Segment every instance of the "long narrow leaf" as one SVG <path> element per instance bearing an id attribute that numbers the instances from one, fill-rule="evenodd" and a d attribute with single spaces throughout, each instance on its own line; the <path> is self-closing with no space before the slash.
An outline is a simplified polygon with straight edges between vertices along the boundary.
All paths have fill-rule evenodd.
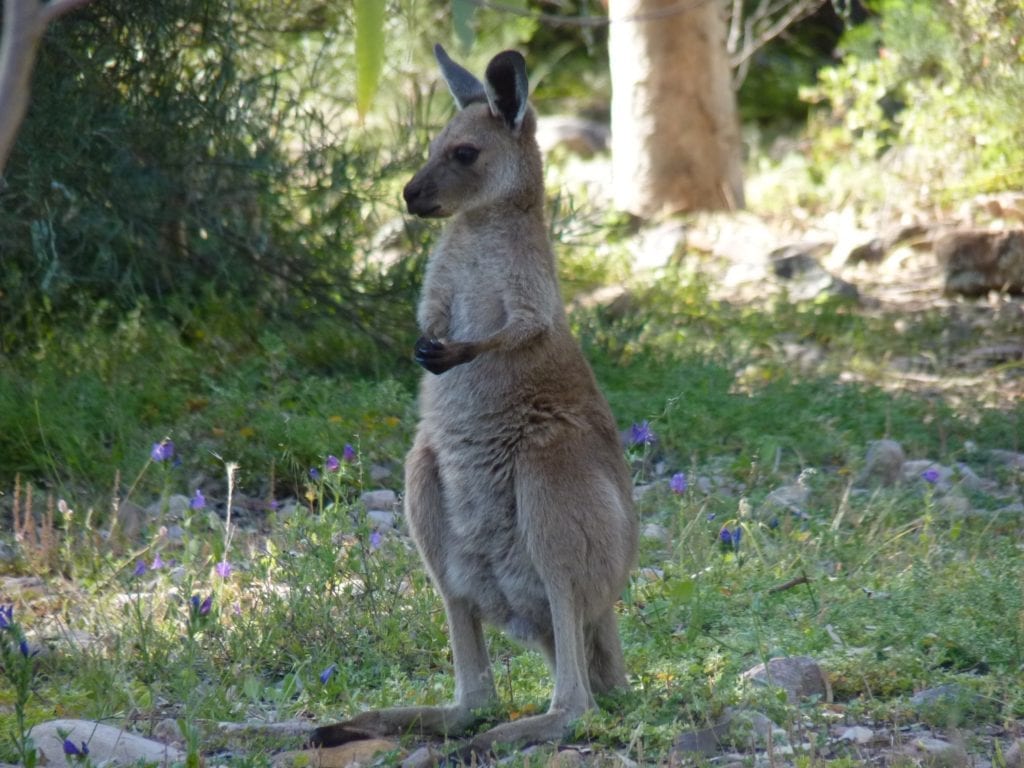
<path id="1" fill-rule="evenodd" d="M 383 0 L 355 0 L 356 100 L 358 113 L 362 119 L 368 112 L 380 82 L 384 58 L 384 28 L 386 4 Z"/>

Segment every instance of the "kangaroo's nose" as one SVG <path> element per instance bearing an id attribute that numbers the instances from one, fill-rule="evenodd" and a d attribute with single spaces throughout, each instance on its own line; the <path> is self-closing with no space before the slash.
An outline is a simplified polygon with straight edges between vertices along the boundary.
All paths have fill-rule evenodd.
<path id="1" fill-rule="evenodd" d="M 403 188 L 403 197 L 408 207 L 411 209 L 414 202 L 422 193 L 422 186 L 418 181 L 412 180 Z"/>

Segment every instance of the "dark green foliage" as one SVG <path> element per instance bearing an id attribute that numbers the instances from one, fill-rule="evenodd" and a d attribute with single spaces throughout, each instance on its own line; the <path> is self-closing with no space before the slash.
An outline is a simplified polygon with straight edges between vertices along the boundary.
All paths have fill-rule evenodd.
<path id="1" fill-rule="evenodd" d="M 5 277 L 0 309 L 4 321 L 0 347 L 8 351 L 40 341 L 69 319 L 115 321 L 141 303 L 182 320 L 195 305 L 231 295 L 268 316 L 312 313 L 337 317 L 341 327 L 385 344 L 393 341 L 389 323 L 381 321 L 369 299 L 378 294 L 409 301 L 414 273 L 395 269 L 388 278 L 364 263 L 368 234 L 364 221 L 374 204 L 367 181 L 375 172 L 375 154 L 358 148 L 328 117 L 330 105 L 346 96 L 341 84 L 323 98 L 323 108 L 309 106 L 308 89 L 321 86 L 316 55 L 292 55 L 286 45 L 334 56 L 326 31 L 343 20 L 292 18 L 247 5 L 237 8 L 208 0 L 142 3 L 116 1 L 91 4 L 53 27 L 42 48 L 34 79 L 32 105 L 7 168 L 0 200 L 0 263 Z"/>

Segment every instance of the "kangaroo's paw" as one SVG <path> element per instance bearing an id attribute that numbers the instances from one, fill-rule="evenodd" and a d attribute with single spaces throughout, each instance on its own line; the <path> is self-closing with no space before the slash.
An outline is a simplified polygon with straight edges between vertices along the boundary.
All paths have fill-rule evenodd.
<path id="1" fill-rule="evenodd" d="M 477 717 L 469 708 L 455 705 L 440 707 L 406 707 L 366 711 L 347 720 L 316 728 L 310 733 L 309 742 L 311 746 L 330 747 L 361 739 L 409 734 L 439 736 L 460 733 L 476 721 Z"/>

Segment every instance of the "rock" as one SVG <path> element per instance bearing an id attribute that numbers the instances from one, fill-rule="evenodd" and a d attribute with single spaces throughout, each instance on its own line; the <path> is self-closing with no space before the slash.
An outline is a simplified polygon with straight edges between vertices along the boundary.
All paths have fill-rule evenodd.
<path id="1" fill-rule="evenodd" d="M 370 478 L 373 483 L 378 484 L 392 477 L 393 471 L 391 467 L 387 465 L 374 463 L 375 464 L 371 464 L 369 472 Z"/>
<path id="2" fill-rule="evenodd" d="M 431 746 L 427 745 L 418 748 L 408 755 L 401 763 L 401 768 L 432 768 L 440 764 L 442 757 Z"/>
<path id="3" fill-rule="evenodd" d="M 654 523 L 650 523 L 643 526 L 641 530 L 641 539 L 661 545 L 668 544 L 670 539 L 668 531 L 664 526 Z"/>
<path id="4" fill-rule="evenodd" d="M 882 238 L 876 237 L 867 242 L 852 248 L 846 258 L 845 263 L 851 265 L 862 263 L 867 263 L 874 264 L 883 261 L 887 252 L 886 245 Z"/>
<path id="5" fill-rule="evenodd" d="M 962 745 L 954 744 L 944 740 L 930 736 L 919 736 L 908 743 L 902 752 L 912 759 L 919 760 L 923 759 L 928 766 L 947 768 L 957 768 L 970 765 L 969 759 Z"/>
<path id="6" fill-rule="evenodd" d="M 909 704 L 912 709 L 924 722 L 934 726 L 949 727 L 982 720 L 992 713 L 992 704 L 984 697 L 957 683 L 949 683 L 920 691 L 910 698 Z"/>
<path id="7" fill-rule="evenodd" d="M 65 735 L 79 748 L 83 742 L 88 746 L 90 764 L 97 765 L 126 766 L 140 764 L 167 766 L 185 761 L 186 755 L 181 750 L 163 743 L 149 739 L 113 726 L 86 720 L 60 719 L 42 723 L 33 727 L 30 733 L 37 748 L 42 755 L 42 765 L 68 765 L 68 758 L 63 749 Z"/>
<path id="8" fill-rule="evenodd" d="M 844 729 L 839 735 L 839 739 L 848 742 L 859 745 L 866 745 L 872 742 L 875 737 L 874 730 L 861 726 L 854 726 Z"/>
<path id="9" fill-rule="evenodd" d="M 883 439 L 869 443 L 865 459 L 865 466 L 858 480 L 858 484 L 889 486 L 895 485 L 901 478 L 903 465 L 906 459 L 902 446 L 899 442 L 889 439 Z"/>
<path id="10" fill-rule="evenodd" d="M 776 277 L 784 281 L 791 300 L 796 302 L 813 300 L 822 296 L 845 298 L 855 300 L 859 299 L 859 292 L 855 286 L 831 274 L 823 268 L 813 254 L 825 250 L 828 246 L 821 244 L 789 245 L 772 251 L 769 256 L 772 272 Z"/>
<path id="11" fill-rule="evenodd" d="M 394 491 L 386 489 L 379 489 L 365 492 L 360 497 L 363 504 L 367 510 L 394 511 L 397 505 L 397 495 Z"/>
<path id="12" fill-rule="evenodd" d="M 989 452 L 990 458 L 996 463 L 1012 469 L 1024 469 L 1024 453 L 1020 453 L 998 449 L 994 449 Z"/>
<path id="13" fill-rule="evenodd" d="M 647 494 L 658 487 L 658 483 L 648 483 L 650 484 L 639 485 L 635 485 L 632 490 L 632 495 L 634 502 L 638 502 Z"/>
<path id="14" fill-rule="evenodd" d="M 283 752 L 274 757 L 271 764 L 275 768 L 349 768 L 359 765 L 370 765 L 379 754 L 400 750 L 399 742 L 381 739 L 366 739 L 351 742 L 335 747 L 308 749 Z"/>
<path id="15" fill-rule="evenodd" d="M 967 296 L 980 296 L 992 291 L 1006 291 L 1012 293 L 1021 293 L 1024 289 L 1024 230 L 994 231 L 972 230 L 962 230 L 948 233 L 939 238 L 935 245 L 935 254 L 938 262 L 945 272 L 945 290 L 947 294 L 959 294 Z"/>
<path id="16" fill-rule="evenodd" d="M 761 505 L 761 511 L 763 517 L 769 517 L 780 512 L 787 512 L 801 519 L 806 519 L 808 516 L 804 508 L 809 498 L 810 490 L 802 484 L 797 483 L 780 487 L 770 492 Z"/>
<path id="17" fill-rule="evenodd" d="M 396 528 L 396 522 L 397 516 L 395 512 L 375 510 L 367 511 L 367 517 L 370 523 L 378 529 L 387 530 Z"/>
<path id="18" fill-rule="evenodd" d="M 165 718 L 157 723 L 153 729 L 153 737 L 165 744 L 171 744 L 179 747 L 184 745 L 185 741 L 184 735 L 178 721 L 172 718 Z"/>
<path id="19" fill-rule="evenodd" d="M 741 675 L 741 679 L 752 683 L 779 687 L 785 691 L 789 702 L 794 704 L 805 698 L 817 696 L 824 700 L 830 699 L 830 688 L 825 674 L 816 661 L 806 656 L 776 658 L 752 668 Z"/>
<path id="20" fill-rule="evenodd" d="M 572 749 L 564 749 L 557 752 L 550 757 L 547 762 L 547 768 L 579 768 L 584 765 L 584 757 L 578 750 Z"/>
<path id="21" fill-rule="evenodd" d="M 1024 739 L 1017 739 L 1004 750 L 1003 757 L 1006 768 L 1024 768 Z"/>
<path id="22" fill-rule="evenodd" d="M 970 502 L 966 496 L 957 488 L 953 488 L 947 493 L 935 500 L 936 507 L 945 517 L 952 518 L 958 518 L 967 516 L 971 513 L 972 509 Z"/>
<path id="23" fill-rule="evenodd" d="M 671 748 L 671 756 L 678 757 L 696 753 L 708 757 L 716 754 L 727 741 L 729 726 L 728 718 L 719 723 L 710 727 L 685 731 L 676 738 Z"/>
<path id="24" fill-rule="evenodd" d="M 181 494 L 173 494 L 164 499 L 160 499 L 149 505 L 146 509 L 146 514 L 152 519 L 158 519 L 170 521 L 178 521 L 183 519 L 190 509 L 190 498 Z M 125 507 L 126 503 L 120 506 Z"/>
<path id="25" fill-rule="evenodd" d="M 926 459 L 922 460 L 909 460 L 904 462 L 901 472 L 903 481 L 910 483 L 927 483 L 942 491 L 947 491 L 951 487 L 954 476 L 952 468 L 942 465 L 934 461 Z M 925 473 L 934 473 L 934 480 L 926 479 Z"/>

